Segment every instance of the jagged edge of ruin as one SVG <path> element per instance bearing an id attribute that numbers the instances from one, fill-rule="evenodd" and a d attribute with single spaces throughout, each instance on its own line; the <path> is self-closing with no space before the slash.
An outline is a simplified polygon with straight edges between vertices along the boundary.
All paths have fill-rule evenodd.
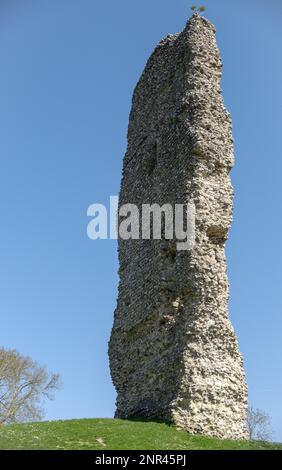
<path id="1" fill-rule="evenodd" d="M 128 130 L 128 145 L 124 160 L 119 204 L 133 203 L 140 207 L 145 203 L 172 204 L 189 202 L 195 204 L 196 222 L 196 243 L 192 250 L 180 252 L 175 249 L 175 240 L 119 240 L 120 281 L 117 306 L 109 346 L 109 354 L 112 379 L 117 391 L 117 403 L 116 416 L 121 418 L 142 417 L 172 422 L 190 432 L 225 438 L 242 439 L 248 438 L 246 423 L 247 405 L 247 390 L 242 360 L 235 333 L 228 317 L 228 282 L 226 272 L 225 245 L 232 220 L 233 190 L 229 175 L 234 159 L 231 117 L 224 105 L 220 85 L 222 65 L 215 37 L 215 29 L 211 22 L 195 13 L 180 34 L 170 35 L 159 43 L 149 60 L 134 92 Z"/>

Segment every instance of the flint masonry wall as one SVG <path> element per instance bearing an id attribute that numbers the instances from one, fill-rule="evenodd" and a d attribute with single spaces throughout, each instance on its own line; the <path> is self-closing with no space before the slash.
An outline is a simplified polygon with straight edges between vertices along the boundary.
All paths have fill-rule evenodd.
<path id="1" fill-rule="evenodd" d="M 146 203 L 170 204 L 194 202 L 196 210 L 196 242 L 192 251 L 176 251 L 174 240 L 119 240 L 120 279 L 118 300 L 109 347 L 110 364 L 112 379 L 117 391 L 116 417 L 124 418 L 141 416 L 173 422 L 191 432 L 226 438 L 248 438 L 246 426 L 247 394 L 242 361 L 235 334 L 228 317 L 228 285 L 224 247 L 232 218 L 233 191 L 229 175 L 233 162 L 232 118 L 224 106 L 220 85 L 222 65 L 215 38 L 215 27 L 208 21 L 195 13 L 180 34 L 170 35 L 159 44 L 150 58 L 134 92 L 128 132 L 128 146 L 124 161 L 119 204 L 133 203 L 139 206 Z"/>

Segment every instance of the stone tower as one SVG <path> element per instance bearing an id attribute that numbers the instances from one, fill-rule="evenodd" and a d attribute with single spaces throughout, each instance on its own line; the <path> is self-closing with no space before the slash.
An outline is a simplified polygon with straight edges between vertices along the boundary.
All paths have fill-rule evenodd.
<path id="1" fill-rule="evenodd" d="M 120 204 L 182 204 L 193 201 L 196 215 L 196 235 L 194 247 L 189 251 L 177 251 L 175 240 L 119 240 L 120 281 L 117 305 L 109 347 L 110 364 L 112 379 L 117 391 L 116 418 L 145 417 L 172 422 L 192 432 L 225 438 L 241 439 L 248 438 L 246 426 L 247 394 L 242 361 L 235 334 L 228 317 L 228 282 L 226 272 L 225 244 L 232 219 L 233 191 L 229 174 L 233 164 L 232 119 L 224 106 L 220 85 L 222 64 L 215 38 L 215 29 L 211 22 L 195 13 L 180 34 L 170 35 L 159 43 L 149 60 L 134 92 L 128 132 L 128 147 L 124 160 L 120 199 Z"/>

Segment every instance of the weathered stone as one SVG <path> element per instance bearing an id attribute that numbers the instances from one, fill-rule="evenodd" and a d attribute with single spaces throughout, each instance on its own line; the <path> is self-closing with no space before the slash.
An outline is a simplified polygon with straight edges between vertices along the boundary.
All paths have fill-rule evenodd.
<path id="1" fill-rule="evenodd" d="M 140 207 L 143 203 L 173 204 L 193 201 L 196 209 L 196 243 L 191 251 L 177 251 L 172 240 L 119 240 L 120 280 L 118 302 L 109 347 L 111 375 L 118 394 L 116 416 L 122 418 L 136 417 L 140 416 L 170 421 L 191 432 L 226 438 L 243 439 L 248 437 L 246 426 L 247 394 L 242 361 L 235 334 L 228 317 L 228 284 L 224 246 L 232 219 L 233 191 L 229 174 L 233 164 L 233 145 L 231 116 L 224 107 L 220 86 L 222 64 L 216 43 L 214 25 L 195 13 L 189 21 L 182 33 L 169 36 L 160 42 L 148 62 L 134 93 L 128 133 L 128 147 L 124 160 L 120 204 L 133 203 Z"/>

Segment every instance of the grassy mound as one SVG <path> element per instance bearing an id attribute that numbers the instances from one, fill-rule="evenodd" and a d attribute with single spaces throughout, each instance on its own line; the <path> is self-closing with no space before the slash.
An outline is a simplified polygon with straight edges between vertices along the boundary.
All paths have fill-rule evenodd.
<path id="1" fill-rule="evenodd" d="M 86 419 L 9 425 L 0 427 L 0 450 L 25 449 L 34 450 L 38 449 L 63 450 L 131 450 L 206 450 L 237 450 L 241 449 L 254 450 L 282 449 L 282 444 L 274 444 L 252 441 L 240 441 L 222 440 L 200 436 L 193 436 L 182 430 L 178 430 L 176 427 L 161 423 L 107 419 Z"/>

